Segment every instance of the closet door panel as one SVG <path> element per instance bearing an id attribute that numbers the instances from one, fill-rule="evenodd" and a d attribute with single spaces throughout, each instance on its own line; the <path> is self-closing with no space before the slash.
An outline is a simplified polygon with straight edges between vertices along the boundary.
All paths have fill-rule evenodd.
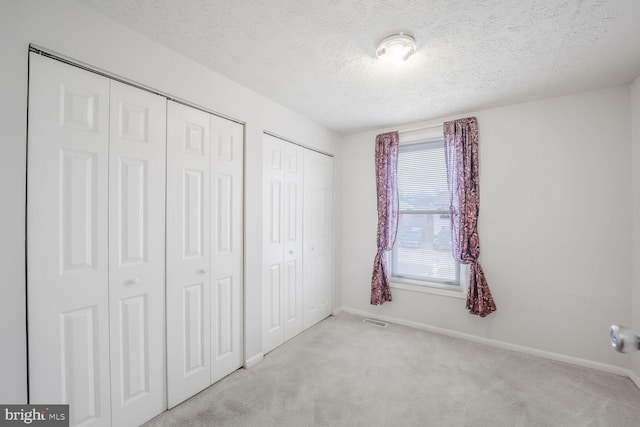
<path id="1" fill-rule="evenodd" d="M 291 339 L 303 330 L 303 290 L 302 286 L 303 274 L 303 157 L 304 149 L 299 146 L 284 142 L 284 186 L 283 209 L 283 241 L 284 245 L 283 262 L 283 307 L 284 341 Z"/>
<path id="2" fill-rule="evenodd" d="M 166 104 L 165 98 L 116 82 L 111 82 L 111 95 L 109 196 L 110 252 L 110 297 L 111 375 L 112 417 L 114 426 L 139 425 L 166 409 L 165 368 L 164 290 L 165 200 Z"/>
<path id="3" fill-rule="evenodd" d="M 333 308 L 333 247 L 334 243 L 333 238 L 333 158 L 315 153 L 320 164 L 319 169 L 319 179 L 320 183 L 319 198 L 319 211 L 323 213 L 319 219 L 318 231 L 319 259 L 321 271 L 321 281 L 318 290 L 317 300 L 321 319 L 325 318 L 332 314 Z"/>
<path id="4" fill-rule="evenodd" d="M 263 282 L 264 286 L 264 351 L 267 352 L 330 315 L 333 309 L 333 219 L 332 192 L 333 158 L 265 134 L 264 139 L 264 181 L 263 198 L 265 239 L 263 248 L 264 264 Z"/>
<path id="5" fill-rule="evenodd" d="M 210 385 L 211 366 L 210 347 L 210 222 L 210 116 L 204 112 L 170 101 L 167 110 L 167 274 L 166 294 L 167 300 L 167 371 L 168 405 L 171 408 Z"/>
<path id="6" fill-rule="evenodd" d="M 263 134 L 263 201 L 264 235 L 263 260 L 264 264 L 263 277 L 263 352 L 267 353 L 284 342 L 284 329 L 283 325 L 284 317 L 282 308 L 283 294 L 283 261 L 284 241 L 283 237 L 284 215 L 283 209 L 285 156 L 284 151 L 285 141 L 265 134 Z"/>
<path id="7" fill-rule="evenodd" d="M 70 403 L 70 425 L 105 426 L 111 425 L 110 408 L 108 295 L 108 151 L 109 119 L 109 80 L 36 54 L 30 54 L 29 140 L 28 144 L 27 259 L 29 343 L 30 403 Z"/>
<path id="8" fill-rule="evenodd" d="M 319 245 L 320 249 L 319 256 L 321 260 L 322 270 L 322 281 L 318 297 L 318 303 L 321 320 L 331 315 L 333 311 L 333 264 L 334 266 L 333 253 L 334 242 L 333 235 L 333 219 L 334 215 L 333 204 L 333 158 L 331 157 L 315 153 L 317 158 L 320 163 L 320 180 L 321 184 L 320 195 L 320 210 L 322 214 L 319 227 Z"/>
<path id="9" fill-rule="evenodd" d="M 333 170 L 333 161 L 331 157 L 308 150 L 304 154 L 304 272 L 304 329 L 308 328 L 331 314 L 333 307 L 333 208 L 332 204 Z"/>
<path id="10" fill-rule="evenodd" d="M 212 196 L 211 235 L 212 277 L 210 294 L 211 302 L 211 383 L 215 382 L 242 366 L 244 357 L 242 340 L 243 310 L 243 151 L 243 125 L 215 116 L 211 116 L 211 188 Z"/>

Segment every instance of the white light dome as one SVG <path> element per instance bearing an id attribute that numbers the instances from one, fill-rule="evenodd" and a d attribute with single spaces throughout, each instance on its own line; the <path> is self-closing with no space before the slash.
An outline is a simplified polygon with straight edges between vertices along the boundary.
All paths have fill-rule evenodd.
<path id="1" fill-rule="evenodd" d="M 388 36 L 379 43 L 376 53 L 379 58 L 396 64 L 400 64 L 404 62 L 415 52 L 416 46 L 414 37 L 406 33 L 402 32 L 401 33 Z"/>

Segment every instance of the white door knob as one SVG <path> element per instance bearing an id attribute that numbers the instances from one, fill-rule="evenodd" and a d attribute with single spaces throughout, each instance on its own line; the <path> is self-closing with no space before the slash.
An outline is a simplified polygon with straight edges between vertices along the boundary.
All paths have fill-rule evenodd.
<path id="1" fill-rule="evenodd" d="M 202 268 L 197 270 L 197 274 L 202 275 L 207 273 L 207 269 L 206 268 Z"/>
<path id="2" fill-rule="evenodd" d="M 137 285 L 139 283 L 139 279 L 138 277 L 134 277 L 127 280 L 126 284 L 129 285 Z"/>

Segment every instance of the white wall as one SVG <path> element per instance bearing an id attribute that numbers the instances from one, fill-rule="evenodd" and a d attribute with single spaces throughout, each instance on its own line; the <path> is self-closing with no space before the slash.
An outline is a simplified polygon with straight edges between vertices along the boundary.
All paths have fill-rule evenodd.
<path id="1" fill-rule="evenodd" d="M 632 133 L 633 148 L 632 149 L 632 173 L 633 209 L 632 211 L 633 225 L 632 242 L 633 240 L 632 279 L 632 326 L 635 330 L 640 331 L 640 76 L 631 84 L 631 111 Z M 632 366 L 635 377 L 636 384 L 640 387 L 640 354 L 635 354 L 631 356 L 632 358 Z"/>
<path id="2" fill-rule="evenodd" d="M 326 129 L 285 108 L 130 30 L 70 0 L 3 0 L 0 16 L 0 57 L 2 61 L 2 78 L 0 82 L 0 126 L 2 133 L 0 164 L 0 195 L 3 207 L 0 213 L 0 270 L 2 274 L 0 299 L 0 403 L 26 403 L 25 260 L 25 213 L 26 135 L 28 43 L 34 43 L 77 60 L 171 94 L 246 123 L 246 263 L 245 267 L 246 297 L 246 359 L 262 352 L 262 310 L 261 257 L 262 239 L 261 198 L 262 132 L 268 130 L 332 154 L 338 137 Z"/>
<path id="3" fill-rule="evenodd" d="M 343 288 L 342 304 L 347 309 L 409 321 L 546 352 L 614 366 L 614 370 L 630 368 L 629 358 L 612 351 L 609 342 L 609 326 L 613 323 L 625 324 L 631 322 L 631 199 L 631 139 L 629 86 L 621 87 L 470 113 L 478 118 L 480 138 L 480 207 L 479 230 L 481 245 L 481 261 L 499 311 L 486 318 L 480 318 L 467 313 L 463 299 L 396 289 L 392 290 L 394 300 L 379 307 L 369 305 L 371 271 L 376 247 L 376 211 L 374 157 L 375 134 L 394 129 L 382 129 L 346 137 L 340 149 L 338 166 L 341 185 L 341 216 L 338 276 Z"/>

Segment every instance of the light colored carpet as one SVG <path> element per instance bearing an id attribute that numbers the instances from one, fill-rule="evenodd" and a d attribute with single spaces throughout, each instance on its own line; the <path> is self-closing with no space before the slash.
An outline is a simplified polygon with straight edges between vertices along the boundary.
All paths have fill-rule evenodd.
<path id="1" fill-rule="evenodd" d="M 517 353 L 393 324 L 384 328 L 362 323 L 363 317 L 343 313 L 327 319 L 268 354 L 260 364 L 249 370 L 239 370 L 177 407 L 154 418 L 146 426 L 440 426 L 581 426 L 629 427 L 640 426 L 640 390 L 627 378 Z"/>

